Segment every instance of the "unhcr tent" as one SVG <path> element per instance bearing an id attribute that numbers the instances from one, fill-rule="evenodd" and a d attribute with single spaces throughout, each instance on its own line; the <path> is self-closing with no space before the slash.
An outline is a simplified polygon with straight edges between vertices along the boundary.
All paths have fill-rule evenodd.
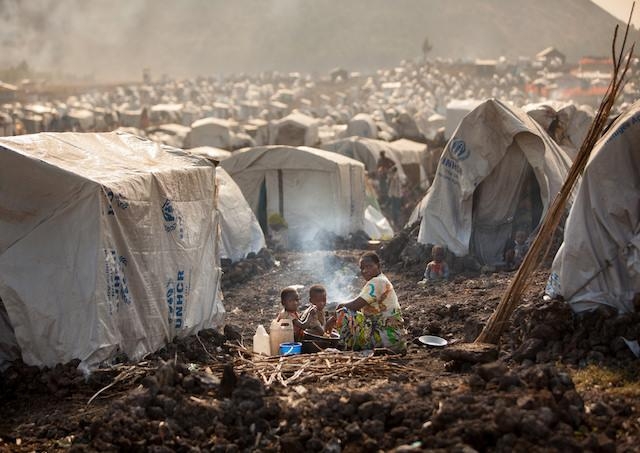
<path id="1" fill-rule="evenodd" d="M 220 164 L 231 176 L 238 185 L 257 217 L 264 231 L 267 232 L 267 219 L 277 213 L 288 223 L 289 239 L 294 242 L 303 243 L 312 240 L 318 232 L 323 230 L 343 236 L 362 229 L 365 203 L 364 198 L 364 167 L 361 163 L 337 154 L 308 147 L 266 146 L 238 151 Z"/>
<path id="2" fill-rule="evenodd" d="M 621 313 L 638 311 L 632 300 L 640 293 L 640 156 L 638 149 L 640 142 L 640 102 L 635 102 L 628 111 L 618 118 L 596 145 L 585 170 L 565 226 L 564 241 L 554 260 L 547 290 L 552 296 L 561 295 L 576 312 L 591 310 L 601 305 L 611 306 Z"/>
<path id="3" fill-rule="evenodd" d="M 422 217 L 418 240 L 425 244 L 442 244 L 459 257 L 472 253 L 485 264 L 496 265 L 501 263 L 504 246 L 516 229 L 522 229 L 529 233 L 536 228 L 548 206 L 561 187 L 570 166 L 570 160 L 542 128 L 523 112 L 509 107 L 497 100 L 491 99 L 481 104 L 464 118 L 445 147 L 435 178 L 422 203 Z"/>
<path id="4" fill-rule="evenodd" d="M 216 174 L 218 193 L 218 208 L 220 216 L 221 234 L 221 258 L 226 258 L 236 261 L 243 259 L 252 252 L 256 253 L 266 246 L 264 235 L 255 215 L 248 204 L 238 186 L 224 169 L 218 167 Z"/>
<path id="5" fill-rule="evenodd" d="M 82 367 L 92 367 L 122 352 L 135 361 L 175 339 L 218 325 L 224 312 L 219 286 L 218 218 L 215 207 L 215 166 L 204 159 L 177 155 L 148 140 L 124 133 L 101 133 L 47 133 L 0 139 L 0 294 L 6 313 L 0 317 L 0 363 L 15 359 L 18 350 L 26 364 L 46 367 L 80 358 Z"/>

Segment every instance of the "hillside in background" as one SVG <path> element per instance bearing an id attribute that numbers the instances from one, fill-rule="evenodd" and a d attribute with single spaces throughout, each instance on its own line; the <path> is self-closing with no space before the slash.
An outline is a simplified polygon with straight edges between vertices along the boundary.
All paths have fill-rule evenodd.
<path id="1" fill-rule="evenodd" d="M 13 65 L 24 59 L 33 67 L 45 70 L 92 75 L 97 79 L 139 77 L 143 68 L 148 66 L 154 74 L 185 75 L 204 75 L 222 72 L 255 72 L 265 70 L 323 72 L 337 66 L 363 71 L 397 64 L 399 60 L 420 57 L 422 41 L 427 36 L 434 48 L 429 56 L 463 59 L 532 56 L 545 47 L 556 46 L 573 62 L 584 55 L 609 55 L 614 25 L 620 22 L 589 0 L 348 0 L 243 0 L 231 2 L 219 0 L 186 0 L 179 2 L 164 0 L 140 0 L 105 2 L 87 2 L 79 0 L 38 0 L 27 2 L 0 0 L 0 65 Z"/>

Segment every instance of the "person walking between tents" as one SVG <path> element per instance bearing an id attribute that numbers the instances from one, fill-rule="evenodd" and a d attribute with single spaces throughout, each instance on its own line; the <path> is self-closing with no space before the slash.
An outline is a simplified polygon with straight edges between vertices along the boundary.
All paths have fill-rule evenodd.
<path id="1" fill-rule="evenodd" d="M 377 169 L 379 185 L 379 195 L 381 204 L 386 204 L 388 197 L 388 178 L 390 170 L 394 165 L 394 162 L 386 156 L 386 151 L 380 151 L 380 155 L 377 161 Z"/>
<path id="2" fill-rule="evenodd" d="M 402 194 L 403 196 L 402 184 L 396 166 L 394 166 L 389 170 L 388 185 L 388 196 L 391 209 L 391 218 L 394 228 L 400 228 L 400 216 L 402 204 Z"/>

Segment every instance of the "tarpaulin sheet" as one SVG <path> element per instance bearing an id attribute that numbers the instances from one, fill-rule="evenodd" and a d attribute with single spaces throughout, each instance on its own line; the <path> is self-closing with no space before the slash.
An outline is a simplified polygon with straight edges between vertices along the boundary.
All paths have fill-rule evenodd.
<path id="1" fill-rule="evenodd" d="M 600 305 L 607 305 L 615 308 L 620 313 L 635 312 L 633 300 L 640 290 L 640 162 L 638 149 L 640 142 L 640 102 L 636 102 L 611 126 L 606 134 L 596 144 L 586 167 L 565 227 L 564 241 L 553 262 L 551 275 L 546 290 L 550 295 L 561 295 L 578 312 L 594 309 Z"/>
<path id="2" fill-rule="evenodd" d="M 89 368 L 122 353 L 134 360 L 156 350 L 177 336 L 185 336 L 219 324 L 224 311 L 219 285 L 218 217 L 215 204 L 215 167 L 206 160 L 168 152 L 153 142 L 125 133 L 87 134 L 66 133 L 62 134 L 45 133 L 0 139 L 0 294 L 24 362 L 34 365 L 52 365 L 78 359 Z M 13 359 L 5 355 L 0 361 Z"/>
<path id="3" fill-rule="evenodd" d="M 483 244 L 480 259 L 489 264 L 496 259 L 497 252 L 509 238 L 512 229 L 502 227 L 513 222 L 514 206 L 514 197 L 525 163 L 531 167 L 539 187 L 544 214 L 551 201 L 559 191 L 570 166 L 570 160 L 560 147 L 553 142 L 542 128 L 523 112 L 507 106 L 499 101 L 491 99 L 484 102 L 464 118 L 447 144 L 441 157 L 433 183 L 422 202 L 421 224 L 418 239 L 420 243 L 443 245 L 459 257 L 469 254 L 472 235 L 477 223 Z M 480 193 L 474 198 L 474 193 L 482 183 L 485 194 Z"/>

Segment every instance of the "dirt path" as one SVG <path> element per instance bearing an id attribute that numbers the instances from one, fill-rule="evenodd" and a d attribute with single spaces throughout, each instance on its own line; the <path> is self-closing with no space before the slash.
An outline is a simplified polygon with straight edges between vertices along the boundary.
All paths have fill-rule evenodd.
<path id="1" fill-rule="evenodd" d="M 267 326 L 280 308 L 279 293 L 284 286 L 299 285 L 303 303 L 310 285 L 323 282 L 331 302 L 353 297 L 363 283 L 357 274 L 356 262 L 362 250 L 276 254 L 277 266 L 225 291 L 225 306 L 228 311 L 226 333 L 210 331 L 176 342 L 138 364 L 121 363 L 112 369 L 95 372 L 88 381 L 75 370 L 76 362 L 44 370 L 15 365 L 0 376 L 0 451 L 326 451 L 634 451 L 639 442 L 637 364 L 615 339 L 624 334 L 629 338 L 638 320 L 632 317 L 622 322 L 594 317 L 576 322 L 562 303 L 543 303 L 541 296 L 547 274 L 538 271 L 501 345 L 498 360 L 478 364 L 450 354 L 456 347 L 473 340 L 494 309 L 513 274 L 505 273 L 460 277 L 436 285 L 418 286 L 419 271 L 398 265 L 383 269 L 396 288 L 412 340 L 423 334 L 439 335 L 451 342 L 445 349 L 431 349 L 413 342 L 405 356 L 368 356 L 356 353 L 322 353 L 285 358 L 255 359 L 241 348 L 251 349 L 250 340 L 259 322 Z M 240 344 L 232 339 L 239 331 L 243 338 Z"/>

